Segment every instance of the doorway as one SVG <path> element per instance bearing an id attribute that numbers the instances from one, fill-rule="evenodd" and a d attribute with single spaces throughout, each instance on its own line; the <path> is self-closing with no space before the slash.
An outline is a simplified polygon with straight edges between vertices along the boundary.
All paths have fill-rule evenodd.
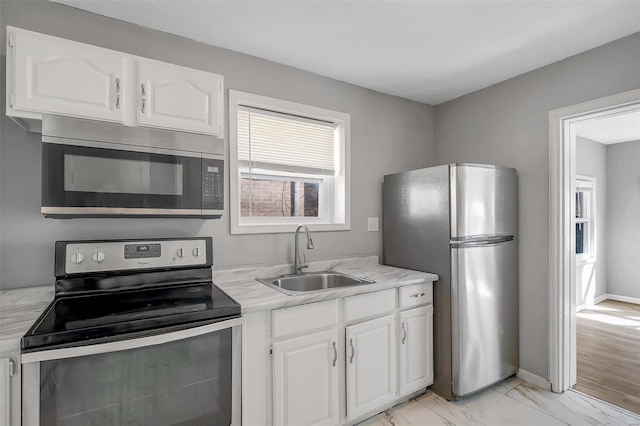
<path id="1" fill-rule="evenodd" d="M 571 388 L 640 414 L 640 344 L 640 199 L 640 108 L 620 112 L 614 111 L 603 117 L 585 120 L 572 124 L 570 131 L 576 134 L 575 225 L 575 240 L 573 244 L 576 261 L 575 277 L 576 283 L 576 384 Z"/>
<path id="2" fill-rule="evenodd" d="M 600 119 L 626 113 L 640 108 L 640 89 L 549 112 L 550 134 L 550 245 L 549 256 L 550 274 L 549 278 L 550 326 L 549 378 L 554 392 L 565 392 L 577 383 L 577 328 L 576 308 L 578 304 L 578 292 L 576 287 L 577 269 L 577 255 L 581 255 L 589 245 L 591 236 L 585 231 L 588 227 L 588 217 L 576 218 L 576 208 L 581 206 L 584 215 L 586 197 L 577 195 L 576 156 L 577 126 L 590 120 Z M 576 254 L 576 238 L 581 238 L 581 253 Z M 585 224 L 581 229 L 579 223 Z"/>

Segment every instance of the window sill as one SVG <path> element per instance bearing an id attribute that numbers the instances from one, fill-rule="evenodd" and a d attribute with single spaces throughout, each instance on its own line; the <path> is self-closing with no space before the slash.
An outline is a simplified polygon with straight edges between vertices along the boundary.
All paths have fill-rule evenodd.
<path id="1" fill-rule="evenodd" d="M 301 216 L 300 220 L 294 223 L 282 224 L 248 224 L 232 225 L 231 230 L 231 234 L 262 234 L 285 233 L 294 233 L 299 223 L 305 223 L 311 232 L 338 231 L 346 231 L 350 230 L 350 223 L 315 223 L 306 221 Z"/>

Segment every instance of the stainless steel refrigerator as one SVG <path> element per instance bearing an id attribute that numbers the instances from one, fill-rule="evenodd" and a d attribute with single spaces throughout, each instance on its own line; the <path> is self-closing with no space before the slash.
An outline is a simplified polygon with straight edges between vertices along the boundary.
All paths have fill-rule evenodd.
<path id="1" fill-rule="evenodd" d="M 489 165 L 459 163 L 433 167 L 385 176 L 383 184 L 383 246 L 385 264 L 404 268 L 437 273 L 439 278 L 434 287 L 434 392 L 450 400 L 455 400 L 491 385 L 515 373 L 518 367 L 518 252 L 517 248 L 518 212 L 517 174 L 515 169 Z"/>

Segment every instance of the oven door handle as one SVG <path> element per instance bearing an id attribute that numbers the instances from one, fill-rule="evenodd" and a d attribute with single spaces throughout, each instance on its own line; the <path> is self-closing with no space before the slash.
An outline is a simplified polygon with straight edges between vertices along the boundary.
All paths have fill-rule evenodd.
<path id="1" fill-rule="evenodd" d="M 242 325 L 242 318 L 234 318 L 236 319 L 227 320 L 196 327 L 155 335 L 133 339 L 97 344 L 58 349 L 54 349 L 22 354 L 21 359 L 22 364 L 92 355 L 133 349 L 152 346 L 186 339 Z"/>

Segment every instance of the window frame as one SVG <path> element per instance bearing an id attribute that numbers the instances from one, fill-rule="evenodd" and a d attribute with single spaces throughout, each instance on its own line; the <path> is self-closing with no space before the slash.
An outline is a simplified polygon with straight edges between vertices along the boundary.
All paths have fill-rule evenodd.
<path id="1" fill-rule="evenodd" d="M 286 233 L 293 232 L 299 223 L 304 222 L 313 231 L 333 231 L 350 230 L 350 114 L 325 109 L 231 89 L 229 93 L 229 158 L 230 230 L 232 234 Z M 336 172 L 335 176 L 304 175 L 313 179 L 323 179 L 324 200 L 319 201 L 319 218 L 302 216 L 280 217 L 241 218 L 240 191 L 241 176 L 248 169 L 239 165 L 238 154 L 238 145 L 237 112 L 239 107 L 248 107 L 333 123 L 336 143 Z M 257 172 L 261 176 L 280 178 L 300 178 L 300 174 L 263 169 L 252 169 L 253 173 Z"/>
<path id="2" fill-rule="evenodd" d="M 577 242 L 577 234 L 574 239 L 574 253 L 576 257 L 576 264 L 583 265 L 588 263 L 592 263 L 596 261 L 596 185 L 596 181 L 595 177 L 576 175 L 576 182 L 574 196 L 579 192 L 585 192 L 585 200 L 588 205 L 588 217 L 583 219 L 579 219 L 575 217 L 575 210 L 572 218 L 574 223 L 573 226 L 575 230 L 575 224 L 582 223 L 587 223 L 587 227 L 586 240 L 588 249 L 585 253 L 575 254 Z"/>

